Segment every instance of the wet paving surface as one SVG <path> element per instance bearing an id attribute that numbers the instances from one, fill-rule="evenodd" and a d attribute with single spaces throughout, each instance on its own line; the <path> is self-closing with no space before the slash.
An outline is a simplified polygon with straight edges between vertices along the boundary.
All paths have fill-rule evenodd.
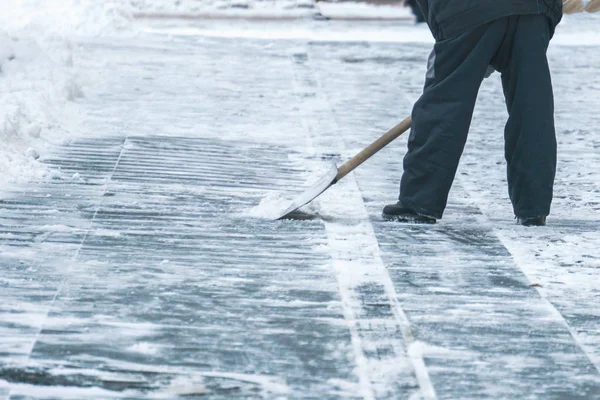
<path id="1" fill-rule="evenodd" d="M 41 308 L 33 321 L 3 319 L 3 337 L 18 337 L 30 331 L 22 346 L 12 343 L 1 352 L 6 360 L 26 357 L 36 366 L 28 371 L 9 367 L 0 372 L 8 382 L 54 386 L 100 387 L 104 389 L 156 391 L 176 377 L 202 378 L 207 391 L 213 395 L 250 397 L 282 387 L 319 392 L 336 386 L 328 380 L 353 380 L 347 358 L 349 338 L 340 309 L 335 277 L 327 267 L 327 253 L 314 249 L 325 242 L 320 222 L 300 223 L 283 222 L 257 227 L 260 221 L 243 217 L 242 212 L 257 203 L 257 194 L 266 187 L 273 189 L 273 178 L 300 185 L 301 172 L 291 165 L 278 169 L 277 161 L 286 166 L 287 155 L 276 149 L 238 143 L 235 148 L 212 140 L 150 136 L 76 142 L 47 162 L 60 166 L 64 174 L 79 174 L 79 184 L 52 183 L 42 188 L 43 197 L 19 195 L 2 203 L 3 216 L 34 210 L 39 217 L 16 218 L 5 227 L 3 234 L 16 237 L 4 244 L 22 249 L 38 244 L 62 250 L 52 260 L 40 255 L 33 265 L 16 257 L 14 266 L 6 265 L 4 297 L 11 300 L 8 312 L 24 319 L 34 317 L 12 308 L 16 305 Z M 215 370 L 234 372 L 237 376 L 202 375 Z M 23 276 L 24 269 L 43 282 L 32 287 L 29 276 Z M 46 232 L 35 235 L 25 223 L 33 223 Z M 85 226 L 71 226 L 70 220 Z M 99 186 L 93 181 L 110 182 Z M 141 364 L 150 370 L 137 370 Z"/>
<path id="2" fill-rule="evenodd" d="M 91 73 L 100 76 L 80 103 L 86 128 L 91 134 L 52 151 L 43 161 L 56 173 L 52 181 L 23 184 L 0 199 L 0 399 L 118 398 L 303 399 L 458 399 L 600 399 L 600 305 L 598 253 L 593 250 L 598 217 L 593 210 L 599 188 L 596 174 L 579 175 L 576 186 L 568 185 L 583 169 L 568 168 L 585 160 L 596 165 L 600 155 L 578 138 L 595 144 L 593 104 L 581 100 L 599 93 L 598 79 L 585 62 L 598 51 L 593 47 L 555 47 L 550 52 L 556 79 L 558 132 L 562 148 L 554 225 L 537 232 L 514 227 L 503 180 L 501 129 L 505 118 L 498 79 L 484 83 L 471 136 L 445 218 L 437 226 L 406 226 L 380 221 L 381 206 L 395 200 L 406 138 L 400 139 L 333 188 L 307 209 L 320 218 L 302 221 L 275 221 L 257 217 L 256 207 L 266 196 L 299 192 L 326 160 L 345 160 L 406 116 L 420 91 L 429 44 L 396 43 L 281 41 L 149 35 L 119 42 L 98 39 L 80 44 Z M 587 117 L 587 127 L 572 134 L 574 107 Z M 580 263 L 566 256 L 572 237 L 578 238 Z M 567 67 L 574 60 L 581 65 L 576 74 Z M 577 79 L 586 80 L 585 90 L 577 90 Z"/>

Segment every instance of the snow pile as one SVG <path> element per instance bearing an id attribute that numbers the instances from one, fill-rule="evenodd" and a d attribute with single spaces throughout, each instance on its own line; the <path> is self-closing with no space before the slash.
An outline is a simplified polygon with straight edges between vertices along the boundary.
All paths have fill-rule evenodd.
<path id="1" fill-rule="evenodd" d="M 56 138 L 60 135 L 62 110 L 66 102 L 80 96 L 80 91 L 69 71 L 71 61 L 66 52 L 62 51 L 60 43 L 48 42 L 44 50 L 32 37 L 9 35 L 5 32 L 0 31 L 0 143 L 0 187 L 9 182 L 31 179 L 39 179 L 45 175 L 45 169 L 37 160 L 43 152 L 48 137 Z M 51 59 L 45 52 L 53 48 L 60 59 Z"/>
<path id="2" fill-rule="evenodd" d="M 384 4 L 380 5 L 345 1 L 337 2 L 321 2 L 317 4 L 315 0 L 114 0 L 118 2 L 118 7 L 137 17 L 182 17 L 186 18 L 237 17 L 251 18 L 255 17 L 274 18 L 305 17 L 320 14 L 329 18 L 342 19 L 407 19 L 412 20 L 413 16 L 408 8 L 404 7 L 401 2 L 392 4 Z"/>
<path id="3" fill-rule="evenodd" d="M 390 4 L 384 4 L 378 5 L 369 3 L 349 2 L 326 2 L 318 4 L 321 14 L 331 18 L 348 19 L 353 19 L 398 20 L 398 19 L 411 20 L 414 18 L 409 8 L 402 6 L 401 2 Z"/>
<path id="4" fill-rule="evenodd" d="M 600 13 L 581 13 L 572 15 L 565 15 L 563 19 L 557 28 L 556 34 L 551 43 L 552 46 L 560 45 L 573 46 L 596 46 L 600 45 L 600 33 L 597 28 L 600 23 Z"/>
<path id="5" fill-rule="evenodd" d="M 274 12 L 285 10 L 302 9 L 310 9 L 314 8 L 314 4 L 313 0 L 119 0 L 119 6 L 134 14 L 154 14 L 169 15 L 173 14 L 182 15 L 194 15 L 203 14 L 208 11 L 220 10 L 243 11 L 247 14 L 252 13 L 255 11 Z"/>
<path id="6" fill-rule="evenodd" d="M 268 219 L 273 220 L 279 218 L 290 204 L 292 200 L 280 193 L 268 193 L 265 197 L 261 199 L 258 205 L 248 211 L 246 215 L 253 218 Z"/>
<path id="7" fill-rule="evenodd" d="M 87 0 L 3 0 L 3 8 L 0 20 L 3 29 L 14 30 L 23 30 L 33 35 L 38 39 L 53 35 L 59 35 L 64 36 L 76 34 L 94 35 L 128 29 L 130 25 L 131 17 L 125 8 L 120 5 L 124 0 L 107 1 Z"/>
<path id="8" fill-rule="evenodd" d="M 4 0 L 0 21 L 0 144 L 0 189 L 11 183 L 44 178 L 47 174 L 46 168 L 38 160 L 50 144 L 59 142 L 68 136 L 69 130 L 68 125 L 74 124 L 74 114 L 69 111 L 69 103 L 82 95 L 73 60 L 72 44 L 65 38 L 76 34 L 95 35 L 128 28 L 129 15 L 113 4 L 85 0 Z"/>

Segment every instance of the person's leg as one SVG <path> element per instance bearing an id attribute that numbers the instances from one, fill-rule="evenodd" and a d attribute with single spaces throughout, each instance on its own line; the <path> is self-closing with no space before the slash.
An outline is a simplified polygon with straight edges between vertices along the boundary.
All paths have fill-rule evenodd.
<path id="1" fill-rule="evenodd" d="M 436 43 L 432 56 L 423 94 L 415 105 L 412 113 L 413 123 L 408 143 L 408 151 L 404 159 L 404 172 L 401 180 L 399 202 L 419 214 L 437 219 L 441 218 L 447 202 L 447 198 L 463 151 L 471 121 L 476 98 L 482 81 L 490 64 L 506 33 L 507 19 L 505 18 L 475 29 L 468 33 Z"/>
<path id="2" fill-rule="evenodd" d="M 546 217 L 549 213 L 553 195 L 553 186 L 556 168 L 557 148 L 554 123 L 554 106 L 552 84 L 546 53 L 550 39 L 550 30 L 547 18 L 539 15 L 526 15 L 512 18 L 510 31 L 513 36 L 509 50 L 495 59 L 495 65 L 502 73 L 502 80 L 509 117 L 505 130 L 505 152 L 509 192 L 515 215 L 522 220 L 537 217 Z"/>

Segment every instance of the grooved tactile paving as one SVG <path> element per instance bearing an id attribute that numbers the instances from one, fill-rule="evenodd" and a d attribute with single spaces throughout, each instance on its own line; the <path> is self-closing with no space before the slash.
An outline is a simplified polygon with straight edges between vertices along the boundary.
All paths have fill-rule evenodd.
<path id="1" fill-rule="evenodd" d="M 59 254 L 24 261 L 15 254 L 14 266 L 3 261 L 3 282 L 9 290 L 0 292 L 3 305 L 23 319 L 17 324 L 14 318 L 2 318 L 2 337 L 12 337 L 11 344 L 2 343 L 0 377 L 11 383 L 48 386 L 93 387 L 124 393 L 150 394 L 167 390 L 186 390 L 188 382 L 199 381 L 212 398 L 247 398 L 281 395 L 292 389 L 311 398 L 313 393 L 328 393 L 344 381 L 353 382 L 352 365 L 347 358 L 349 335 L 341 315 L 336 283 L 325 253 L 317 248 L 323 244 L 323 228 L 319 222 L 270 222 L 243 216 L 256 203 L 263 188 L 276 189 L 277 180 L 299 185 L 302 172 L 289 163 L 281 150 L 237 143 L 235 148 L 212 140 L 164 137 L 130 137 L 125 140 L 77 142 L 49 161 L 69 174 L 79 173 L 79 180 L 60 185 L 55 181 L 39 189 L 43 196 L 19 195 L 0 204 L 3 234 L 13 238 L 2 245 L 36 252 L 38 245 L 61 249 Z M 26 268 L 36 274 L 37 286 L 18 282 Z M 34 224 L 50 231 L 46 237 L 33 231 L 31 216 L 39 214 Z M 29 362 L 12 366 L 16 355 Z M 60 264 L 50 256 L 66 258 Z"/>
<path id="2" fill-rule="evenodd" d="M 381 208 L 396 199 L 407 138 L 400 138 L 329 190 L 305 210 L 318 218 L 301 221 L 275 221 L 258 217 L 278 199 L 277 193 L 298 194 L 325 161 L 345 161 L 406 116 L 421 90 L 429 43 L 325 41 L 327 34 L 360 28 L 352 22 L 330 21 L 318 26 L 309 21 L 264 22 L 260 27 L 296 27 L 323 33 L 318 40 L 229 39 L 155 30 L 129 38 L 79 39 L 75 58 L 94 76 L 77 106 L 81 111 L 82 137 L 42 154 L 51 176 L 47 181 L 22 183 L 0 194 L 0 400 L 201 398 L 206 399 L 496 399 L 533 400 L 600 399 L 600 342 L 598 228 L 599 163 L 596 104 L 588 101 L 600 92 L 600 76 L 590 61 L 598 52 L 597 46 L 551 46 L 550 53 L 557 96 L 557 124 L 560 147 L 555 206 L 547 228 L 529 230 L 515 226 L 506 193 L 502 149 L 502 126 L 506 116 L 497 75 L 484 82 L 465 153 L 444 219 L 432 227 L 381 222 Z M 393 23 L 380 21 L 359 27 L 392 31 Z M 418 29 L 407 25 L 399 30 L 407 34 Z"/>

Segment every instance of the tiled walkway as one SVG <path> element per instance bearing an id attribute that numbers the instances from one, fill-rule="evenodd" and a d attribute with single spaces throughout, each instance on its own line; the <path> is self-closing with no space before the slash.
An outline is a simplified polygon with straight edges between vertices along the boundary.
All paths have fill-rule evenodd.
<path id="1" fill-rule="evenodd" d="M 497 80 L 485 82 L 468 147 L 446 216 L 437 226 L 403 226 L 379 221 L 381 206 L 395 199 L 406 138 L 397 141 L 329 191 L 309 209 L 322 217 L 308 221 L 274 221 L 252 217 L 252 209 L 270 194 L 298 192 L 323 159 L 345 160 L 405 116 L 419 92 L 429 45 L 248 40 L 150 35 L 120 42 L 98 40 L 80 45 L 92 72 L 101 77 L 81 103 L 86 129 L 95 133 L 56 150 L 44 161 L 58 172 L 51 182 L 25 184 L 6 194 L 0 204 L 0 399 L 208 398 L 213 399 L 600 399 L 600 306 L 598 253 L 580 248 L 581 263 L 570 263 L 556 247 L 572 236 L 591 241 L 597 229 L 595 204 L 581 205 L 573 195 L 598 200 L 598 175 L 579 176 L 578 186 L 566 188 L 578 172 L 568 167 L 584 159 L 596 166 L 600 154 L 570 138 L 580 136 L 589 143 L 597 143 L 593 112 L 585 112 L 573 85 L 577 79 L 565 63 L 580 62 L 579 77 L 587 79 L 587 96 L 598 96 L 597 79 L 585 64 L 595 48 L 558 47 L 550 51 L 557 81 L 559 138 L 564 150 L 559 171 L 555 222 L 542 231 L 514 227 L 503 183 L 501 128 L 504 114 Z M 566 110 L 576 108 L 590 119 L 586 129 L 570 131 L 573 122 Z M 568 281 L 565 275 L 583 275 L 583 279 Z M 568 217 L 580 205 L 577 221 Z"/>

